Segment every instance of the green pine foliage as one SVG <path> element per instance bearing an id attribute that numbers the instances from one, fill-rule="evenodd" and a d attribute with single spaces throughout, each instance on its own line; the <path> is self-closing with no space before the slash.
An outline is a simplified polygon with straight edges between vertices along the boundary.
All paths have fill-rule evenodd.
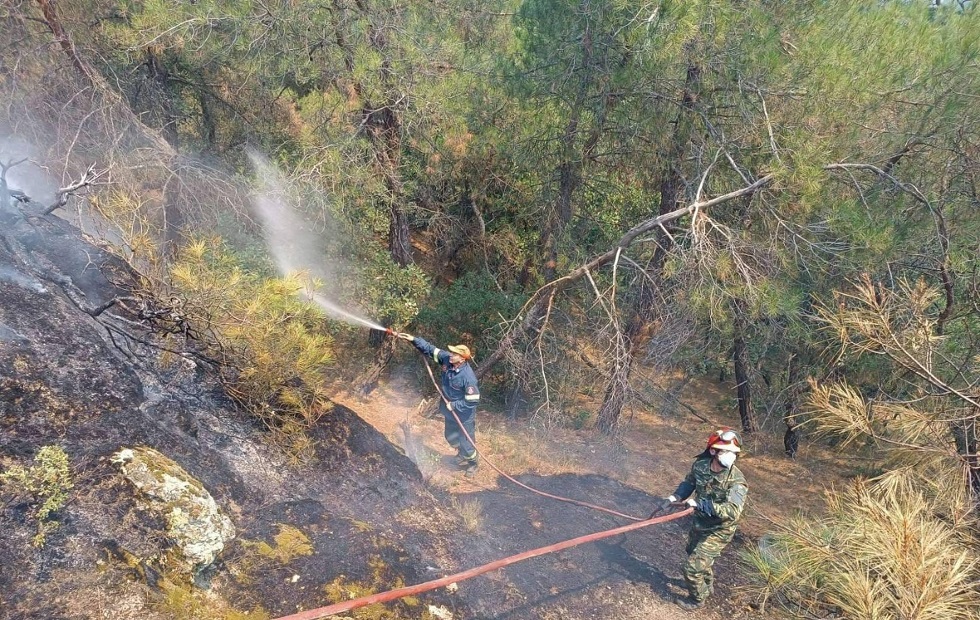
<path id="1" fill-rule="evenodd" d="M 336 277 L 352 283 L 342 296 L 385 324 L 476 346 L 478 363 L 529 310 L 523 305 L 548 278 L 561 278 L 598 255 L 618 249 L 617 257 L 549 297 L 541 329 L 523 333 L 501 357 L 507 383 L 518 377 L 529 409 L 585 420 L 579 393 L 629 395 L 630 365 L 654 363 L 705 372 L 729 365 L 735 337 L 745 340 L 748 380 L 763 430 L 777 429 L 786 415 L 802 419 L 800 394 L 809 393 L 811 423 L 867 456 L 879 478 L 843 492 L 825 521 L 808 517 L 807 541 L 782 539 L 768 552 L 765 593 L 803 615 L 813 612 L 863 617 L 939 618 L 957 603 L 973 609 L 956 581 L 939 581 L 927 566 L 971 573 L 975 544 L 961 530 L 966 490 L 979 487 L 969 461 L 976 453 L 974 389 L 980 316 L 976 303 L 978 256 L 980 10 L 967 4 L 876 0 L 704 1 L 453 0 L 433 3 L 200 0 L 196 2 L 82 0 L 57 5 L 77 52 L 105 78 L 107 94 L 77 75 L 32 2 L 1 9 L 0 86 L 5 112 L 0 129 L 37 142 L 38 158 L 54 171 L 112 161 L 113 178 L 89 203 L 117 225 L 128 258 L 151 278 L 158 300 L 180 299 L 169 338 L 206 341 L 230 393 L 271 428 L 296 438 L 330 408 L 322 382 L 341 348 L 347 361 L 372 355 L 359 333 L 343 329 L 301 299 L 308 277 L 275 278 L 254 232 L 228 230 L 249 222 L 239 184 L 247 172 L 243 145 L 258 146 L 304 187 L 304 218 L 345 238 L 322 240 L 329 258 L 351 257 Z M 889 530 L 896 515 L 908 515 L 907 548 L 928 547 L 922 565 L 871 554 L 846 531 L 865 518 Z M 713 205 L 615 248 L 624 232 L 659 213 L 736 191 L 761 178 L 771 180 L 751 194 Z M 179 211 L 191 239 L 219 231 L 235 249 L 213 240 L 190 242 L 169 266 L 155 252 L 170 223 L 164 207 Z M 918 472 L 948 483 L 946 490 L 908 490 L 899 476 Z M 163 134 L 180 159 L 145 150 L 147 132 Z M 407 230 L 411 261 L 392 258 L 392 235 Z M 964 547 L 962 564 L 941 547 L 953 540 Z M 790 566 L 782 549 L 799 549 L 804 566 Z M 907 586 L 923 603 L 915 609 L 898 590 Z M 819 557 L 828 539 L 839 558 Z M 840 382 L 807 384 L 805 378 L 829 376 Z"/>
<path id="2" fill-rule="evenodd" d="M 308 456 L 312 447 L 304 433 L 333 407 L 324 388 L 324 379 L 334 359 L 332 341 L 326 318 L 314 304 L 304 298 L 304 293 L 316 283 L 302 281 L 299 276 L 287 278 L 263 278 L 244 272 L 218 239 L 205 239 L 189 244 L 169 270 L 171 290 L 181 301 L 182 309 L 197 332 L 210 335 L 212 354 L 221 360 L 220 373 L 226 390 L 239 404 L 259 418 L 297 456 Z"/>
<path id="3" fill-rule="evenodd" d="M 454 342 L 467 342 L 473 347 L 479 364 L 480 354 L 488 350 L 497 325 L 507 317 L 512 317 L 519 311 L 525 300 L 521 295 L 500 290 L 489 274 L 477 271 L 465 274 L 454 282 L 443 292 L 430 301 L 418 315 L 417 323 L 425 326 L 426 331 L 437 335 L 444 344 Z"/>

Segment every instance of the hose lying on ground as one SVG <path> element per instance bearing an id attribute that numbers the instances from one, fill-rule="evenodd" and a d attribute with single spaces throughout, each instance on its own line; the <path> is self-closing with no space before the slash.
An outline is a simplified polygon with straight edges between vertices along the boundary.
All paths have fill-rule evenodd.
<path id="1" fill-rule="evenodd" d="M 347 601 L 278 618 L 275 620 L 316 620 L 372 604 L 381 603 L 443 587 L 481 575 L 533 557 L 563 550 L 571 547 L 677 519 L 691 514 L 694 509 L 688 508 L 683 511 L 649 519 L 608 530 L 586 535 L 507 557 L 475 568 L 434 580 L 412 586 L 408 586 Z"/>
<path id="2" fill-rule="evenodd" d="M 448 405 L 448 401 L 436 381 L 430 366 L 426 362 L 425 366 L 434 385 L 458 424 L 459 428 L 476 451 L 480 458 L 486 462 L 489 466 L 506 479 L 523 488 L 534 493 L 548 498 L 589 508 L 634 521 L 644 521 L 645 519 L 586 502 L 541 491 L 519 481 L 501 470 L 476 447 L 476 443 L 466 430 L 455 411 Z"/>

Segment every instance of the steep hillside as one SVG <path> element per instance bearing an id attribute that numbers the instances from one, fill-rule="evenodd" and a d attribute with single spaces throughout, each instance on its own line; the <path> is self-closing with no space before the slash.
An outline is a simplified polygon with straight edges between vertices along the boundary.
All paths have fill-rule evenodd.
<path id="1" fill-rule="evenodd" d="M 122 447 L 149 446 L 173 460 L 207 489 L 237 529 L 237 539 L 226 545 L 220 560 L 197 577 L 198 585 L 210 585 L 210 595 L 232 600 L 240 611 L 264 607 L 273 616 L 330 603 L 324 585 L 343 580 L 364 589 L 424 580 L 426 567 L 455 565 L 454 553 L 431 534 L 450 520 L 424 486 L 415 466 L 353 412 L 339 406 L 317 430 L 317 463 L 297 468 L 263 442 L 263 432 L 239 414 L 190 354 L 164 366 L 153 334 L 142 327 L 138 317 L 124 315 L 107 303 L 126 292 L 115 285 L 129 278 L 124 264 L 81 238 L 77 230 L 55 216 L 37 216 L 39 205 L 4 204 L 0 210 L 0 464 L 27 467 L 42 446 L 59 446 L 67 453 L 74 483 L 66 504 L 52 515 L 56 525 L 41 548 L 34 547 L 36 503 L 30 493 L 5 493 L 0 511 L 0 597 L 2 618 L 131 618 L 168 617 L 166 605 L 182 592 L 164 596 L 159 588 L 159 555 L 169 547 L 161 521 L 145 512 L 110 457 Z M 313 554 L 274 552 L 284 525 L 297 528 L 312 546 Z"/>
<path id="2" fill-rule="evenodd" d="M 40 206 L 3 204 L 0 214 L 0 462 L 6 471 L 30 465 L 43 446 L 59 446 L 67 454 L 74 484 L 63 507 L 55 511 L 43 547 L 31 545 L 37 533 L 38 497 L 6 488 L 0 508 L 1 618 L 268 618 L 444 576 L 533 548 L 624 524 L 619 519 L 518 491 L 485 467 L 472 482 L 456 477 L 445 461 L 439 424 L 418 418 L 418 389 L 397 372 L 372 400 L 351 401 L 374 426 L 340 404 L 316 428 L 317 462 L 304 465 L 289 462 L 267 443 L 264 430 L 235 409 L 193 351 L 164 353 L 155 334 L 112 300 L 127 295 L 128 268 L 58 217 L 33 215 Z M 686 523 L 676 522 L 522 563 L 446 590 L 359 611 L 355 618 L 469 618 L 504 619 L 617 617 L 629 620 L 690 617 L 671 603 L 682 587 L 680 571 Z M 506 430 L 487 415 L 480 424 L 485 448 L 529 485 L 644 515 L 657 494 L 683 476 L 691 446 L 700 441 L 701 430 L 637 425 L 636 440 L 564 435 L 529 437 L 514 452 L 506 444 L 522 431 Z M 159 451 L 209 492 L 236 530 L 215 563 L 194 575 L 194 586 L 168 573 L 167 552 L 175 546 L 171 518 L 152 514 L 113 460 L 119 450 L 143 446 Z M 718 602 L 693 616 L 702 618 L 759 616 L 734 589 L 741 581 L 734 551 L 720 561 Z M 651 453 L 650 436 L 666 441 Z M 752 541 L 740 535 L 735 550 Z"/>

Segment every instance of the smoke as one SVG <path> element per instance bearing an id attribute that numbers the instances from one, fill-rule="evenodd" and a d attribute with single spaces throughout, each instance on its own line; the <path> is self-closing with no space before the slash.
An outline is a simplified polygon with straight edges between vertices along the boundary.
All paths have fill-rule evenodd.
<path id="1" fill-rule="evenodd" d="M 249 157 L 256 172 L 259 183 L 259 190 L 252 198 L 254 209 L 261 222 L 268 249 L 272 255 L 280 272 L 284 275 L 304 271 L 326 282 L 332 282 L 333 270 L 323 259 L 323 248 L 322 243 L 306 221 L 297 215 L 295 207 L 296 199 L 287 191 L 290 187 L 281 173 L 261 154 L 250 150 Z"/>
<path id="2" fill-rule="evenodd" d="M 47 205 L 53 202 L 59 187 L 45 171 L 39 168 L 35 162 L 37 158 L 37 153 L 27 142 L 14 138 L 0 139 L 0 162 L 6 165 L 25 159 L 29 160 L 7 169 L 6 178 L 9 189 L 21 191 L 38 203 Z"/>
<path id="3" fill-rule="evenodd" d="M 297 213 L 298 198 L 291 192 L 293 188 L 278 169 L 262 155 L 251 150 L 248 155 L 255 170 L 259 183 L 258 192 L 251 197 L 254 210 L 261 223 L 267 247 L 282 276 L 304 272 L 322 283 L 322 289 L 309 295 L 309 299 L 318 305 L 331 316 L 351 324 L 359 324 L 373 329 L 384 330 L 383 326 L 363 318 L 343 308 L 329 298 L 337 296 L 340 292 L 338 271 L 325 256 L 331 230 L 315 231 L 311 224 Z"/>
<path id="4" fill-rule="evenodd" d="M 17 271 L 6 265 L 0 265 L 0 282 L 6 282 L 35 293 L 46 293 L 47 289 L 38 281 Z"/>

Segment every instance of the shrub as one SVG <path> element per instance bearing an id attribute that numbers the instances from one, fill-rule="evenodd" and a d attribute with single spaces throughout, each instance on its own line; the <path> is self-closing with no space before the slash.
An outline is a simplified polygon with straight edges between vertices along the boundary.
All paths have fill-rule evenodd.
<path id="1" fill-rule="evenodd" d="M 180 320 L 186 324 L 168 327 L 173 338 L 194 334 L 210 349 L 209 354 L 220 361 L 220 377 L 229 395 L 245 409 L 258 417 L 293 452 L 311 453 L 313 445 L 304 433 L 333 408 L 322 387 L 323 374 L 333 362 L 332 339 L 324 316 L 318 308 L 299 296 L 304 287 L 314 287 L 315 283 L 302 280 L 301 276 L 286 278 L 266 278 L 246 272 L 218 238 L 194 241 L 184 248 L 179 260 L 170 267 L 169 297 L 179 300 Z M 159 299 L 162 292 L 153 290 L 152 295 Z"/>
<path id="2" fill-rule="evenodd" d="M 68 492 L 74 487 L 67 454 L 59 446 L 44 446 L 38 452 L 31 467 L 14 466 L 0 475 L 0 481 L 8 492 L 19 495 L 25 494 L 30 496 L 35 507 L 33 516 L 37 521 L 37 532 L 32 541 L 34 547 L 42 547 L 45 543 L 47 534 L 56 528 L 57 524 L 49 518 L 63 506 L 68 498 Z"/>
<path id="3" fill-rule="evenodd" d="M 950 514 L 948 504 L 921 491 L 925 487 L 916 475 L 893 473 L 869 482 L 862 481 L 830 495 L 828 516 L 820 519 L 795 518 L 777 533 L 765 536 L 757 549 L 746 554 L 757 575 L 757 590 L 763 599 L 780 605 L 795 618 L 829 617 L 830 613 L 855 620 L 876 620 L 882 618 L 906 618 L 910 620 L 973 620 L 980 609 L 980 595 L 976 590 L 978 558 L 971 544 L 973 522 Z"/>
<path id="4" fill-rule="evenodd" d="M 517 316 L 527 297 L 500 291 L 488 273 L 480 271 L 466 273 L 454 281 L 448 290 L 435 293 L 438 297 L 433 304 L 419 313 L 417 323 L 427 332 L 438 336 L 441 342 L 446 343 L 470 340 L 478 350 L 489 352 L 492 345 L 491 334 L 503 318 Z"/>

